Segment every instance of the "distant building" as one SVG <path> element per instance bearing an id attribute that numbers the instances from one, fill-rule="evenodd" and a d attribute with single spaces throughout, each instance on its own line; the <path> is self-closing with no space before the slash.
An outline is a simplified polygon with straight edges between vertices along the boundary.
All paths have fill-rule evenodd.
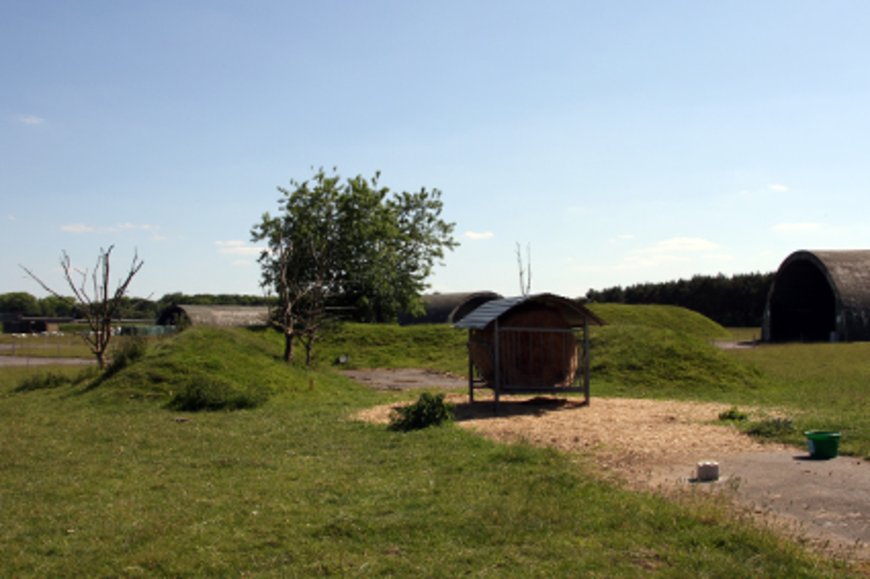
<path id="1" fill-rule="evenodd" d="M 61 324 L 66 324 L 74 322 L 74 318 L 70 317 L 43 317 L 23 316 L 19 314 L 1 314 L 0 319 L 2 322 L 4 333 L 30 333 L 59 332 Z"/>
<path id="2" fill-rule="evenodd" d="M 158 315 L 157 325 L 181 325 L 229 327 L 251 327 L 269 325 L 269 310 L 267 306 L 202 305 L 188 305 L 180 304 L 166 308 Z"/>
<path id="3" fill-rule="evenodd" d="M 425 309 L 425 313 L 419 316 L 413 316 L 407 313 L 399 316 L 399 325 L 426 324 L 454 324 L 481 305 L 489 301 L 502 298 L 500 294 L 489 291 L 478 291 L 476 292 L 448 293 L 429 294 L 421 296 Z"/>

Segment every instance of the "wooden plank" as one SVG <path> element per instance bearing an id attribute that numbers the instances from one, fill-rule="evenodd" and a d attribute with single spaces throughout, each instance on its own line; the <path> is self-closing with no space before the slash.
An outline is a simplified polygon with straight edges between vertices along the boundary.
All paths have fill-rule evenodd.
<path id="1" fill-rule="evenodd" d="M 500 377 L 501 364 L 499 338 L 500 333 L 499 328 L 499 322 L 497 317 L 494 322 L 494 358 L 495 395 L 494 398 L 494 412 L 498 413 L 498 408 L 501 390 L 501 375 Z"/>
<path id="2" fill-rule="evenodd" d="M 580 328 L 557 328 L 535 327 L 520 327 L 510 326 L 508 327 L 504 327 L 499 331 L 506 332 L 521 332 L 544 333 L 574 333 Z"/>

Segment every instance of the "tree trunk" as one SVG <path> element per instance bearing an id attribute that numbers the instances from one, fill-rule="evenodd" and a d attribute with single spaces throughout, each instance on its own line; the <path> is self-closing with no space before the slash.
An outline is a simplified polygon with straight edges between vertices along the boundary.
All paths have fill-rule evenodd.
<path id="1" fill-rule="evenodd" d="M 283 359 L 286 362 L 291 362 L 293 355 L 293 334 L 285 332 L 284 336 L 285 340 Z"/>

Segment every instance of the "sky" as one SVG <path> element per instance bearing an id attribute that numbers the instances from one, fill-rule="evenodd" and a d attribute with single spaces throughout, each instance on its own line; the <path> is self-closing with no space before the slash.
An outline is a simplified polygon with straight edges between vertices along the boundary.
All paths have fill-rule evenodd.
<path id="1" fill-rule="evenodd" d="M 264 212 L 277 212 L 280 186 L 311 177 L 318 167 L 336 168 L 343 177 L 381 173 L 381 183 L 395 190 L 439 189 L 459 247 L 446 255 L 429 280 L 431 292 L 493 290 L 509 296 L 520 292 L 516 246 L 530 249 L 533 291 L 577 297 L 591 289 L 709 275 L 774 271 L 796 249 L 870 249 L 870 3 L 863 1 L 547 1 L 378 1 L 0 0 L 0 292 L 46 293 L 20 269 L 22 264 L 65 294 L 58 261 L 65 250 L 76 267 L 91 272 L 100 249 L 112 246 L 112 276 L 121 279 L 136 253 L 145 264 L 130 286 L 131 295 L 156 299 L 169 292 L 263 294 L 251 229 Z"/>

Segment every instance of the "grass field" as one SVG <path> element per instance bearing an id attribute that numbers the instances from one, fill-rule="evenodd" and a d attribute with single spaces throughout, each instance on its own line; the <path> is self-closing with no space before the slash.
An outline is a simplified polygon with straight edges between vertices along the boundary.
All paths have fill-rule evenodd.
<path id="1" fill-rule="evenodd" d="M 841 431 L 841 452 L 861 456 L 870 460 L 870 343 L 847 344 L 810 344 L 766 345 L 748 350 L 736 350 L 728 353 L 735 359 L 760 369 L 768 379 L 762 388 L 734 392 L 728 401 L 735 404 L 756 404 L 781 409 L 796 422 L 795 432 L 787 438 L 793 442 L 802 443 L 801 432 L 813 429 Z"/>
<path id="2" fill-rule="evenodd" d="M 848 573 L 842 565 L 819 559 L 728 514 L 722 506 L 701 500 L 677 504 L 654 496 L 623 491 L 595 478 L 584 465 L 553 451 L 492 443 L 452 426 L 404 434 L 347 419 L 354 410 L 390 400 L 392 395 L 368 391 L 331 371 L 331 351 L 347 353 L 354 364 L 390 363 L 380 357 L 383 349 L 402 349 L 401 364 L 430 365 L 447 370 L 464 363 L 463 335 L 448 330 L 376 328 L 373 335 L 338 336 L 323 345 L 319 368 L 287 367 L 278 360 L 281 338 L 267 332 L 195 330 L 159 342 L 147 355 L 93 388 L 70 369 L 71 384 L 16 392 L 26 370 L 0 370 L 0 553 L 0 576 L 309 575 L 529 576 L 698 575 L 704 576 L 841 577 Z M 249 396 L 258 406 L 246 410 L 190 413 L 168 410 L 166 405 L 180 393 L 192 390 L 221 397 Z M 444 346 L 455 354 L 423 353 Z"/>
<path id="3" fill-rule="evenodd" d="M 26 335 L 22 337 L 10 334 L 0 334 L 0 354 L 5 355 L 37 357 L 80 357 L 84 358 L 92 356 L 89 349 L 81 337 L 69 334 L 56 336 Z"/>

